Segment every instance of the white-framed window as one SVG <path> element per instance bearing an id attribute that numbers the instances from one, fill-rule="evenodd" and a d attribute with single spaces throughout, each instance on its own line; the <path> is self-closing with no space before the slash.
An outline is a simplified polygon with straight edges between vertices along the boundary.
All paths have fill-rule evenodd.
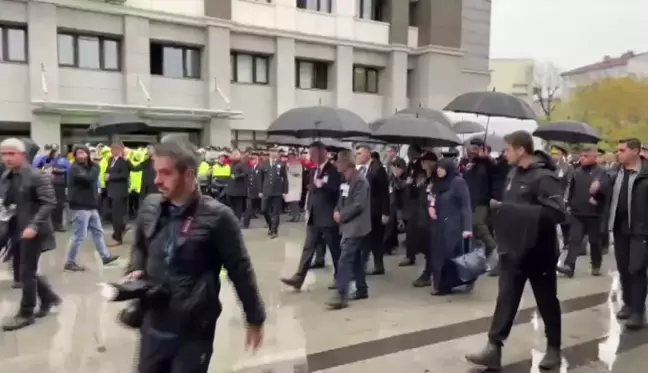
<path id="1" fill-rule="evenodd" d="M 363 93 L 378 93 L 379 81 L 379 71 L 377 68 L 358 65 L 354 65 L 353 70 L 353 91 Z"/>
<path id="2" fill-rule="evenodd" d="M 297 59 L 295 64 L 296 70 L 296 87 L 303 89 L 322 89 L 324 90 L 328 88 L 328 76 L 329 64 L 325 62 L 319 61 L 301 60 Z"/>
<path id="3" fill-rule="evenodd" d="M 57 34 L 58 60 L 59 66 L 101 70 L 112 71 L 119 71 L 121 68 L 121 40 L 116 37 L 112 37 L 87 34 L 82 34 L 62 31 Z"/>
<path id="4" fill-rule="evenodd" d="M 356 17 L 358 18 L 370 20 L 382 21 L 383 5 L 383 0 L 355 0 L 356 6 Z"/>
<path id="5" fill-rule="evenodd" d="M 200 47 L 176 45 L 160 42 L 151 42 L 150 47 L 150 71 L 152 75 L 158 75 L 175 78 L 182 78 L 201 79 L 201 51 Z"/>
<path id="6" fill-rule="evenodd" d="M 296 0 L 296 4 L 297 8 L 310 10 L 329 13 L 332 13 L 332 4 L 333 0 Z"/>
<path id="7" fill-rule="evenodd" d="M 4 25 L 0 25 L 0 62 L 27 62 L 27 31 L 26 27 Z"/>
<path id="8" fill-rule="evenodd" d="M 231 52 L 230 62 L 231 64 L 231 81 L 237 83 L 260 84 L 269 84 L 269 56 L 235 52 Z"/>

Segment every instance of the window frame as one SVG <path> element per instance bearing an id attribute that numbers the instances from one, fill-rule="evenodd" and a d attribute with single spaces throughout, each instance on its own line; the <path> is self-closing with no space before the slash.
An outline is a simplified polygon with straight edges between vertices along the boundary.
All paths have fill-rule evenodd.
<path id="1" fill-rule="evenodd" d="M 203 48 L 199 46 L 193 45 L 181 44 L 156 40 L 149 40 L 149 48 L 153 45 L 158 45 L 161 49 L 161 55 L 162 61 L 161 70 L 162 74 L 155 74 L 149 70 L 151 75 L 177 79 L 188 79 L 201 80 L 203 75 Z M 182 77 L 179 77 L 164 75 L 164 49 L 167 48 L 180 49 L 182 57 Z M 197 52 L 199 64 L 197 71 L 198 76 L 192 76 L 188 74 L 188 51 Z M 149 58 L 151 58 L 151 53 L 149 53 Z"/>
<path id="2" fill-rule="evenodd" d="M 353 64 L 353 78 L 352 85 L 354 93 L 358 93 L 379 94 L 380 90 L 380 69 L 376 67 L 369 66 L 357 64 Z M 359 68 L 363 69 L 364 81 L 365 81 L 363 90 L 356 90 L 356 77 L 355 70 Z M 369 86 L 368 82 L 370 73 L 375 73 L 376 77 L 375 82 L 376 91 L 369 90 Z"/>
<path id="3" fill-rule="evenodd" d="M 330 63 L 326 62 L 326 61 L 296 58 L 295 63 L 295 88 L 299 89 L 303 89 L 328 90 L 329 82 L 329 75 Z M 313 68 L 312 75 L 312 79 L 311 83 L 312 87 L 300 87 L 301 77 L 301 71 L 300 67 L 302 63 L 308 63 L 312 64 Z M 324 87 L 318 86 L 318 73 L 317 75 L 318 68 L 323 68 L 326 73 L 326 78 L 324 83 Z"/>
<path id="4" fill-rule="evenodd" d="M 316 9 L 312 9 L 307 7 L 307 0 L 302 0 L 303 2 L 296 0 L 296 5 L 297 9 L 301 9 L 302 10 L 319 12 L 332 14 L 333 12 L 333 0 L 316 0 L 317 2 Z M 303 4 L 304 7 L 300 7 L 300 4 Z M 328 8 L 324 6 L 328 4 Z"/>
<path id="5" fill-rule="evenodd" d="M 230 51 L 230 64 L 234 64 L 230 68 L 231 71 L 230 76 L 230 83 L 245 84 L 268 85 L 270 84 L 270 56 L 268 55 L 234 51 Z M 251 57 L 252 63 L 252 82 L 240 82 L 238 78 L 238 60 L 240 55 Z M 259 81 L 257 60 L 261 60 L 265 61 L 265 81 Z"/>
<path id="6" fill-rule="evenodd" d="M 75 68 L 87 70 L 113 72 L 121 72 L 123 65 L 123 46 L 122 39 L 118 36 L 111 36 L 87 32 L 78 32 L 61 29 L 57 31 L 57 63 L 59 67 Z M 85 67 L 80 66 L 79 40 L 81 37 L 96 38 L 99 45 L 99 53 L 98 57 L 99 61 L 99 68 Z M 58 42 L 58 38 L 63 35 L 72 37 L 72 42 L 73 64 L 61 63 L 59 56 L 60 52 Z M 117 68 L 106 67 L 105 41 L 114 42 L 117 44 Z"/>
<path id="7" fill-rule="evenodd" d="M 2 23 L 0 26 L 0 63 L 14 63 L 25 64 L 29 63 L 28 37 L 29 37 L 28 31 L 28 27 L 24 25 L 14 24 L 10 24 Z M 23 60 L 16 60 L 10 58 L 9 34 L 8 30 L 22 31 L 24 36 L 24 42 L 23 48 L 25 59 Z"/>

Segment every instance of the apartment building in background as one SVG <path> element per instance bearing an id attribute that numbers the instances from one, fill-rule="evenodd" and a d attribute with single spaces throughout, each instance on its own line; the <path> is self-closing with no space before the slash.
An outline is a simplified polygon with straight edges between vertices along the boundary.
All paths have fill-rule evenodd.
<path id="1" fill-rule="evenodd" d="M 535 62 L 533 59 L 505 59 L 491 59 L 490 63 L 491 79 L 489 89 L 513 95 L 531 104 L 535 103 L 533 91 Z"/>
<path id="2" fill-rule="evenodd" d="M 458 94 L 489 87 L 490 0 L 163 0 L 0 0 L 0 136 L 31 136 L 38 144 L 55 143 L 66 145 L 81 141 L 109 141 L 105 138 L 86 138 L 85 130 L 105 113 L 135 113 L 148 122 L 156 131 L 121 137 L 127 143 L 157 142 L 161 133 L 182 132 L 200 144 L 245 146 L 262 142 L 268 125 L 282 112 L 300 106 L 327 105 L 349 108 L 369 121 L 409 106 L 422 106 L 440 109 Z"/>

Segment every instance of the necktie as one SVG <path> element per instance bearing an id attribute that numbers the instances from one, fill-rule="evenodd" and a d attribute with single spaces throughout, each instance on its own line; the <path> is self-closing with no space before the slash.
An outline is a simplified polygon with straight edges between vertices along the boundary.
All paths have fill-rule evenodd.
<path id="1" fill-rule="evenodd" d="M 366 176 L 367 167 L 365 166 L 361 166 L 360 169 L 361 174 L 364 176 Z"/>

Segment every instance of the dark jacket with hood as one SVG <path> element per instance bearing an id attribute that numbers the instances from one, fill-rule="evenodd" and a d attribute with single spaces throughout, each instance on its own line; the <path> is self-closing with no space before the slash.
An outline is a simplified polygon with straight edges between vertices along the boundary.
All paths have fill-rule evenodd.
<path id="1" fill-rule="evenodd" d="M 77 161 L 71 164 L 68 180 L 68 202 L 70 210 L 94 210 L 99 208 L 98 182 L 99 178 L 99 167 L 88 158 L 85 164 Z M 77 146 L 74 152 L 75 158 L 77 150 L 83 150 L 89 155 L 90 153 L 88 148 L 84 146 Z"/>
<path id="2" fill-rule="evenodd" d="M 493 225 L 499 250 L 501 254 L 509 255 L 514 260 L 525 260 L 530 254 L 535 260 L 539 260 L 538 265 L 555 266 L 558 254 L 556 225 L 563 222 L 566 216 L 566 211 L 563 199 L 563 191 L 553 163 L 549 155 L 543 152 L 535 152 L 533 162 L 526 168 L 518 166 L 511 169 L 507 178 L 501 204 L 493 210 Z"/>

